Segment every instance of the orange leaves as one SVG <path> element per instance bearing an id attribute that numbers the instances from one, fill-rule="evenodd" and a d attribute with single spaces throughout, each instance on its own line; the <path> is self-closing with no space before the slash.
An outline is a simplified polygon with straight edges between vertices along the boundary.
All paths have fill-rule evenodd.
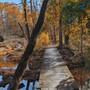
<path id="1" fill-rule="evenodd" d="M 12 52 L 14 50 L 10 49 L 8 50 L 6 50 L 0 53 L 0 55 L 2 55 L 6 53 Z"/>
<path id="2" fill-rule="evenodd" d="M 33 17 L 37 15 L 34 13 L 31 14 L 32 18 Z"/>
<path id="3" fill-rule="evenodd" d="M 29 22 L 25 21 L 25 25 Z"/>
<path id="4" fill-rule="evenodd" d="M 20 14 L 22 14 L 22 18 L 24 18 L 25 11 L 24 13 L 24 11 Z"/>
<path id="5" fill-rule="evenodd" d="M 27 12 L 28 14 L 30 11 L 30 9 L 28 9 Z"/>
<path id="6" fill-rule="evenodd" d="M 27 17 L 31 17 L 31 14 L 28 14 Z"/>
<path id="7" fill-rule="evenodd" d="M 28 17 L 33 17 L 37 15 L 35 13 L 31 13 L 26 16 Z"/>
<path id="8" fill-rule="evenodd" d="M 30 13 L 26 16 L 29 17 L 33 17 L 37 15 L 34 13 Z M 25 12 L 23 10 L 22 14 L 22 18 L 24 18 L 24 16 Z M 27 12 L 30 12 L 30 10 L 27 10 Z"/>
<path id="9" fill-rule="evenodd" d="M 0 2 L 0 9 L 3 9 L 3 3 Z"/>
<path id="10" fill-rule="evenodd" d="M 7 6 L 10 4 L 7 2 L 5 2 L 4 5 Z"/>
<path id="11" fill-rule="evenodd" d="M 26 6 L 23 8 L 26 9 Z"/>

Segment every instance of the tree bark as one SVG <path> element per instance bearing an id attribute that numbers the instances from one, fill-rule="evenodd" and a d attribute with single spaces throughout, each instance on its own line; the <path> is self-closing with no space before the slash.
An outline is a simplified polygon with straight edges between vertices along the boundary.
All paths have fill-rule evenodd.
<path id="1" fill-rule="evenodd" d="M 33 12 L 33 11 L 32 7 L 33 9 L 32 4 L 32 0 L 30 0 L 30 4 L 31 8 L 30 7 L 31 13 L 32 14 Z M 34 27 L 34 19 L 32 15 L 32 22 L 33 24 L 32 30 Z"/>
<path id="2" fill-rule="evenodd" d="M 18 26 L 19 24 L 21 31 L 22 29 L 22 35 L 20 36 L 24 37 L 24 31 L 20 23 L 18 21 Z"/>
<path id="3" fill-rule="evenodd" d="M 44 20 L 46 7 L 49 0 L 44 0 L 42 6 L 38 20 L 33 30 L 28 44 L 22 57 L 16 70 L 13 77 L 12 81 L 11 81 L 9 86 L 8 89 L 9 90 L 17 90 L 19 85 L 19 83 L 25 70 L 27 66 L 29 57 L 32 53 L 35 45 L 38 34 L 43 24 Z"/>
<path id="4" fill-rule="evenodd" d="M 56 38 L 55 29 L 55 25 L 53 26 L 54 38 L 54 43 L 56 43 Z"/>
<path id="5" fill-rule="evenodd" d="M 27 81 L 27 85 L 26 90 L 29 90 L 30 80 L 30 79 Z"/>
<path id="6" fill-rule="evenodd" d="M 59 49 L 62 50 L 62 29 L 61 31 L 62 24 L 62 20 L 60 16 L 59 23 Z"/>
<path id="7" fill-rule="evenodd" d="M 69 35 L 65 35 L 65 45 L 68 45 L 69 43 Z"/>
<path id="8" fill-rule="evenodd" d="M 8 14 L 6 15 L 5 13 L 5 19 L 6 19 L 5 23 L 6 31 L 5 29 L 6 38 L 9 36 L 8 33 L 9 35 L 8 30 Z"/>
<path id="9" fill-rule="evenodd" d="M 3 26 L 0 27 L 1 31 L 1 36 L 3 36 Z"/>
<path id="10" fill-rule="evenodd" d="M 27 17 L 26 10 L 26 0 L 24 0 L 24 6 L 23 4 L 24 12 L 25 23 L 26 21 L 25 25 L 27 33 L 27 38 L 29 43 L 30 35 L 28 24 L 27 19 L 26 15 Z"/>
<path id="11" fill-rule="evenodd" d="M 54 39 L 53 38 L 52 33 L 51 26 L 49 26 L 50 34 L 50 38 L 51 36 L 50 40 Z"/>
<path id="12" fill-rule="evenodd" d="M 82 38 L 83 34 L 83 27 L 81 27 L 81 57 L 83 54 L 83 49 L 82 51 L 83 47 L 83 36 Z"/>
<path id="13" fill-rule="evenodd" d="M 35 16 L 34 17 L 35 21 L 34 19 L 34 26 L 36 23 L 37 19 L 36 15 L 37 9 L 37 0 L 34 2 L 33 0 L 34 12 Z"/>
<path id="14" fill-rule="evenodd" d="M 62 23 L 62 13 L 60 11 L 59 23 L 59 49 L 62 50 L 62 29 L 61 31 Z M 60 0 L 59 1 L 59 10 L 61 9 L 60 6 L 61 8 Z"/>

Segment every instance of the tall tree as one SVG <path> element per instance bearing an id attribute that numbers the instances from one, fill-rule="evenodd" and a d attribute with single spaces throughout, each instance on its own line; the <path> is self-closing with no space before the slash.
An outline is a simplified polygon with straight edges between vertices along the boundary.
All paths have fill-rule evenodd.
<path id="1" fill-rule="evenodd" d="M 81 26 L 81 38 L 80 36 L 81 40 L 81 56 L 82 54 L 82 50 L 83 46 L 82 48 L 83 44 L 82 46 L 83 42 L 83 37 L 82 39 L 83 33 L 83 23 L 82 22 L 86 15 L 87 15 L 86 10 L 86 8 L 88 0 L 84 0 L 80 1 L 78 3 L 74 2 L 71 2 L 63 7 L 62 10 L 62 11 L 64 18 L 63 18 L 64 20 L 64 24 L 68 24 L 68 27 L 77 17 L 79 25 L 81 24 L 80 28 Z M 67 40 L 66 44 L 68 44 L 69 36 L 68 34 L 66 37 L 66 42 Z"/>
<path id="2" fill-rule="evenodd" d="M 53 29 L 54 35 L 54 43 L 56 43 L 56 36 L 55 29 L 55 25 L 53 25 Z"/>
<path id="3" fill-rule="evenodd" d="M 30 5 L 31 15 L 33 12 L 32 0 L 30 0 Z M 34 28 L 34 19 L 32 15 L 32 20 L 33 26 Z"/>
<path id="4" fill-rule="evenodd" d="M 3 3 L 0 3 L 0 33 L 2 37 L 3 35 Z"/>
<path id="5" fill-rule="evenodd" d="M 4 3 L 4 5 L 6 8 L 4 9 L 5 15 L 5 25 L 6 31 L 5 29 L 6 39 L 7 37 L 8 35 L 9 37 L 9 22 L 8 24 L 9 13 L 8 8 L 10 8 L 5 6 L 8 6 L 10 4 L 8 3 Z"/>
<path id="6" fill-rule="evenodd" d="M 22 33 L 21 37 L 22 37 L 26 36 L 24 35 L 24 31 L 20 23 L 18 21 L 18 26 L 19 24 L 21 31 L 22 29 Z"/>
<path id="7" fill-rule="evenodd" d="M 61 31 L 62 23 L 62 19 L 60 15 L 59 22 L 59 49 L 62 50 L 62 29 Z"/>
<path id="8" fill-rule="evenodd" d="M 25 23 L 26 21 L 25 25 L 27 32 L 27 37 L 29 43 L 30 35 L 28 24 L 27 19 L 26 15 L 27 17 L 26 8 L 26 0 L 24 0 L 23 6 L 24 10 L 24 13 Z"/>
<path id="9" fill-rule="evenodd" d="M 37 37 L 40 30 L 43 24 L 44 20 L 46 7 L 49 0 L 44 0 L 42 5 L 39 17 L 37 22 L 33 30 L 28 44 L 22 57 L 16 70 L 13 77 L 12 81 L 11 81 L 9 86 L 8 89 L 9 90 L 17 90 L 19 85 L 19 83 L 26 68 L 28 63 L 28 60 L 33 51 L 33 50 L 35 46 Z"/>
<path id="10" fill-rule="evenodd" d="M 62 15 L 60 11 L 59 22 L 59 49 L 62 50 L 62 29 L 61 31 L 62 23 Z M 60 0 L 59 1 L 59 11 L 61 6 Z"/>

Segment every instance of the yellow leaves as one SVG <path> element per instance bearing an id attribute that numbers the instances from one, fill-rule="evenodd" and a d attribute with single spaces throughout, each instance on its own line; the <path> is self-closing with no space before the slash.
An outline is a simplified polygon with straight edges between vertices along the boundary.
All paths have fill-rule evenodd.
<path id="1" fill-rule="evenodd" d="M 30 25 L 33 26 L 32 18 L 30 18 L 29 21 L 30 21 Z"/>
<path id="2" fill-rule="evenodd" d="M 69 38 L 75 43 L 78 43 L 79 42 L 79 38 L 76 36 L 77 37 L 70 35 L 69 34 Z"/>
<path id="3" fill-rule="evenodd" d="M 49 41 L 49 37 L 48 33 L 42 32 L 41 32 L 38 37 L 37 40 L 35 49 L 38 49 L 36 48 L 40 49 L 41 47 L 43 48 L 47 47 L 45 46 L 48 45 Z"/>
<path id="4" fill-rule="evenodd" d="M 61 30 L 65 30 L 66 29 L 64 25 L 61 27 Z"/>
<path id="5" fill-rule="evenodd" d="M 70 33 L 69 38 L 71 38 L 71 34 Z"/>
<path id="6" fill-rule="evenodd" d="M 43 32 L 42 34 L 41 32 L 40 39 L 41 43 L 45 44 L 49 43 L 49 36 L 47 32 L 47 34 Z"/>
<path id="7" fill-rule="evenodd" d="M 88 16 L 89 18 L 90 16 L 90 10 L 86 10 L 86 12 Z"/>
<path id="8" fill-rule="evenodd" d="M 47 14 L 46 12 L 45 17 L 48 17 L 48 13 Z"/>
<path id="9" fill-rule="evenodd" d="M 45 16 L 45 17 L 50 19 L 51 20 L 52 19 L 53 21 L 53 15 L 51 14 L 46 13 Z"/>
<path id="10" fill-rule="evenodd" d="M 79 41 L 79 39 L 76 40 Z"/>
<path id="11" fill-rule="evenodd" d="M 67 35 L 71 32 L 69 30 L 66 30 L 65 35 Z"/>

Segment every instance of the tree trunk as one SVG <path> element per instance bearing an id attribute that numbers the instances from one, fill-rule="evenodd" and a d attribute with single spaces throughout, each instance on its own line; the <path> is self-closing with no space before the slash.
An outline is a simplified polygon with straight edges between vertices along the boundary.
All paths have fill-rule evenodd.
<path id="1" fill-rule="evenodd" d="M 62 50 L 62 29 L 61 31 L 62 24 L 62 20 L 60 16 L 59 23 L 59 49 Z"/>
<path id="2" fill-rule="evenodd" d="M 36 15 L 37 9 L 37 0 L 35 0 L 35 3 L 33 0 L 34 12 L 35 16 L 34 17 L 35 21 L 34 19 L 34 26 L 36 23 L 37 19 Z"/>
<path id="3" fill-rule="evenodd" d="M 65 45 L 68 45 L 69 43 L 69 35 L 65 35 Z"/>
<path id="4" fill-rule="evenodd" d="M 8 36 L 8 17 L 7 16 L 9 15 L 5 15 L 5 19 L 6 19 L 5 23 L 6 31 L 5 29 L 6 39 Z"/>
<path id="5" fill-rule="evenodd" d="M 35 90 L 34 85 L 35 85 L 35 81 L 33 81 L 33 85 L 32 90 Z"/>
<path id="6" fill-rule="evenodd" d="M 29 90 L 30 80 L 31 79 L 27 80 L 27 85 L 26 90 Z"/>
<path id="7" fill-rule="evenodd" d="M 25 25 L 27 33 L 27 38 L 29 43 L 30 35 L 28 24 L 27 19 L 26 15 L 27 17 L 26 12 L 26 0 L 24 0 L 24 6 L 23 4 L 24 12 L 25 23 L 26 21 Z"/>
<path id="8" fill-rule="evenodd" d="M 55 29 L 55 25 L 53 26 L 54 38 L 54 43 L 56 43 L 56 38 Z"/>
<path id="9" fill-rule="evenodd" d="M 24 31 L 20 23 L 18 21 L 18 26 L 19 24 L 21 31 L 22 29 L 22 37 L 24 37 Z"/>
<path id="10" fill-rule="evenodd" d="M 62 15 L 60 11 L 59 23 L 59 49 L 62 50 L 62 29 L 61 31 L 62 23 Z M 60 0 L 59 1 L 59 11 L 61 8 Z"/>
<path id="11" fill-rule="evenodd" d="M 30 4 L 31 8 L 30 7 L 31 13 L 32 14 L 33 13 L 32 4 L 32 0 L 30 0 Z M 32 19 L 33 27 L 31 28 L 34 28 L 34 19 L 32 15 Z"/>
<path id="12" fill-rule="evenodd" d="M 81 26 L 81 57 L 83 54 L 83 49 L 82 51 L 83 47 L 83 36 L 82 38 L 83 32 L 83 28 Z"/>
<path id="13" fill-rule="evenodd" d="M 3 36 L 3 26 L 1 26 L 1 36 Z"/>
<path id="14" fill-rule="evenodd" d="M 44 0 L 42 6 L 39 17 L 34 29 L 33 30 L 28 44 L 22 57 L 16 70 L 13 77 L 12 81 L 11 81 L 9 86 L 8 89 L 9 90 L 17 90 L 19 85 L 20 79 L 21 81 L 22 75 L 23 75 L 28 63 L 29 56 L 32 54 L 36 41 L 38 34 L 43 24 L 44 20 L 46 7 L 48 2 L 48 0 Z"/>
<path id="15" fill-rule="evenodd" d="M 51 41 L 53 38 L 52 33 L 51 26 L 49 26 L 50 34 L 51 39 L 50 37 Z"/>

